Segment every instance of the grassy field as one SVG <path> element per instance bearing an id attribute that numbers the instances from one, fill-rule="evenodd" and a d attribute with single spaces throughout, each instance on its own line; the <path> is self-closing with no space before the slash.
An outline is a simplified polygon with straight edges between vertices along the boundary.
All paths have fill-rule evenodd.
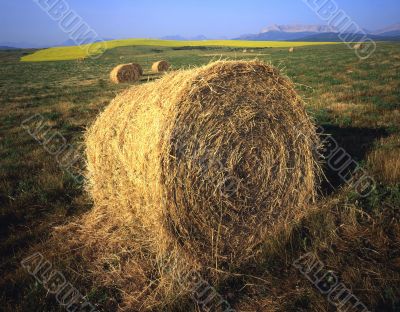
<path id="1" fill-rule="evenodd" d="M 72 60 L 89 56 L 97 55 L 108 50 L 120 47 L 138 46 L 169 47 L 182 47 L 182 45 L 190 47 L 207 47 L 216 46 L 221 47 L 256 48 L 276 48 L 295 47 L 315 45 L 338 44 L 336 43 L 312 42 L 260 41 L 221 40 L 186 41 L 159 40 L 145 39 L 128 39 L 124 40 L 115 40 L 76 47 L 57 47 L 41 50 L 29 55 L 23 56 L 20 60 L 30 62 L 51 61 L 68 60 Z"/>
<path id="2" fill-rule="evenodd" d="M 338 273 L 342 281 L 373 311 L 400 311 L 400 51 L 400 45 L 395 43 L 379 43 L 376 54 L 362 62 L 343 44 L 297 47 L 295 52 L 289 54 L 286 47 L 270 48 L 253 46 L 253 52 L 243 53 L 243 48 L 202 46 L 190 47 L 150 45 L 150 41 L 140 46 L 123 46 L 108 50 L 96 60 L 88 58 L 84 61 L 20 62 L 21 57 L 24 61 L 77 58 L 79 49 L 67 48 L 61 55 L 56 48 L 33 53 L 24 50 L 0 51 L 0 289 L 0 306 L 2 311 L 64 311 L 56 302 L 20 265 L 21 260 L 39 249 L 93 303 L 102 311 L 117 311 L 121 301 L 121 290 L 99 287 L 90 280 L 80 265 L 80 260 L 70 254 L 54 255 L 56 248 L 50 243 L 54 227 L 68 223 L 92 208 L 92 204 L 82 187 L 66 172 L 61 169 L 55 157 L 51 155 L 20 126 L 24 120 L 38 113 L 45 117 L 46 124 L 63 135 L 70 144 L 80 145 L 85 130 L 116 94 L 130 85 L 112 85 L 108 77 L 110 70 L 119 63 L 138 62 L 144 67 L 145 73 L 140 84 L 159 77 L 149 72 L 153 61 L 167 59 L 174 69 L 187 68 L 222 58 L 235 59 L 260 59 L 272 63 L 295 82 L 297 90 L 307 102 L 307 109 L 339 144 L 374 177 L 378 184 L 376 190 L 363 199 L 325 167 L 329 183 L 325 182 L 320 193 L 319 209 L 300 223 L 291 236 L 282 240 L 265 259 L 265 267 L 253 269 L 252 275 L 261 276 L 263 281 L 242 277 L 228 285 L 215 285 L 222 294 L 231 300 L 237 311 L 269 311 L 266 307 L 274 307 L 278 311 L 335 311 L 325 298 L 291 265 L 298 256 L 309 251 L 316 252 L 328 268 Z M 181 311 L 196 311 L 188 303 Z"/>

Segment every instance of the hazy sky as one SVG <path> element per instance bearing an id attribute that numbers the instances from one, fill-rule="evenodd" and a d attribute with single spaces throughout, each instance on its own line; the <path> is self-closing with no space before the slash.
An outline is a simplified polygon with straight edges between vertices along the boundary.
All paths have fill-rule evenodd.
<path id="1" fill-rule="evenodd" d="M 65 0 L 72 9 L 82 16 L 84 20 L 104 38 L 160 37 L 170 35 L 195 36 L 201 34 L 211 38 L 224 37 L 233 37 L 248 33 L 258 33 L 263 27 L 273 24 L 323 24 L 313 12 L 300 0 L 248 0 L 244 1 L 226 0 L 187 0 L 183 1 L 171 0 Z M 39 44 L 55 44 L 67 40 L 68 36 L 61 31 L 56 23 L 38 6 L 37 1 L 47 2 L 51 4 L 58 0 L 0 0 L 0 42 L 10 41 L 15 42 L 27 42 Z M 335 0 L 342 9 L 355 21 L 362 27 L 369 29 L 376 29 L 400 22 L 400 0 Z"/>

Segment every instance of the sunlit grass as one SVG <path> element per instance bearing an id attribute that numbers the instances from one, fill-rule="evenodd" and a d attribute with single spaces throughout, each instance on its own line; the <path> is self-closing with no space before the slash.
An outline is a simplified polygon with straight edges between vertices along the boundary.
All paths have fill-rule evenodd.
<path id="1" fill-rule="evenodd" d="M 100 54 L 106 50 L 127 46 L 149 46 L 172 47 L 195 46 L 217 46 L 226 47 L 249 48 L 281 48 L 305 46 L 316 45 L 339 44 L 335 42 L 298 42 L 276 41 L 251 41 L 229 40 L 214 40 L 192 41 L 153 40 L 151 39 L 128 39 L 124 40 L 115 40 L 104 42 L 100 42 L 89 45 L 66 47 L 56 47 L 40 50 L 29 55 L 22 57 L 20 61 L 30 62 L 51 61 L 72 60 Z"/>

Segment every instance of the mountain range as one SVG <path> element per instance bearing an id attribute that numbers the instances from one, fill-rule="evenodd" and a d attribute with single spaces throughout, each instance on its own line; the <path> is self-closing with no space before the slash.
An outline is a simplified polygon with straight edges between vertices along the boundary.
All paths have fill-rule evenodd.
<path id="1" fill-rule="evenodd" d="M 261 32 L 257 34 L 251 34 L 243 35 L 234 39 L 239 40 L 266 41 L 341 41 L 339 37 L 339 31 L 333 27 L 321 25 L 271 25 L 261 30 Z M 354 41 L 355 40 L 361 40 L 366 33 L 370 39 L 378 41 L 385 41 L 400 40 L 400 23 L 398 24 L 392 25 L 380 30 L 374 31 L 363 29 L 363 34 L 351 34 Z M 345 37 L 348 34 L 344 34 Z"/>

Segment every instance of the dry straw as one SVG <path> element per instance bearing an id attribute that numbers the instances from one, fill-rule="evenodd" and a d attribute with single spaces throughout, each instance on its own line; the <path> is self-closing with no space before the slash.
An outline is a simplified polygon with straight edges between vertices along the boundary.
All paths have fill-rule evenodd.
<path id="1" fill-rule="evenodd" d="M 143 71 L 140 65 L 138 64 L 131 63 L 127 64 L 122 64 L 117 66 L 111 71 L 110 76 L 111 81 L 115 83 L 121 83 L 134 82 L 138 80 L 143 75 Z"/>
<path id="2" fill-rule="evenodd" d="M 292 46 L 290 49 L 289 47 L 289 52 L 292 53 L 294 52 L 294 48 Z"/>
<path id="3" fill-rule="evenodd" d="M 163 61 L 160 61 L 153 63 L 152 67 L 152 71 L 157 73 L 161 72 L 165 72 L 169 70 L 170 65 L 167 61 L 161 60 Z"/>
<path id="4" fill-rule="evenodd" d="M 276 232 L 289 227 L 307 211 L 308 204 L 313 201 L 319 169 L 316 159 L 316 149 L 319 143 L 314 126 L 306 114 L 303 103 L 295 91 L 291 82 L 271 66 L 259 61 L 219 61 L 200 68 L 170 73 L 158 81 L 131 88 L 119 95 L 99 117 L 86 135 L 89 189 L 96 207 L 85 216 L 78 228 L 73 231 L 74 249 L 82 251 L 82 256 L 91 261 L 89 269 L 101 284 L 122 289 L 126 309 L 150 310 L 156 307 L 161 308 L 190 295 L 190 289 L 183 281 L 188 272 L 196 270 L 213 285 L 229 277 L 231 273 L 247 264 L 257 264 L 265 242 L 273 238 Z"/>

